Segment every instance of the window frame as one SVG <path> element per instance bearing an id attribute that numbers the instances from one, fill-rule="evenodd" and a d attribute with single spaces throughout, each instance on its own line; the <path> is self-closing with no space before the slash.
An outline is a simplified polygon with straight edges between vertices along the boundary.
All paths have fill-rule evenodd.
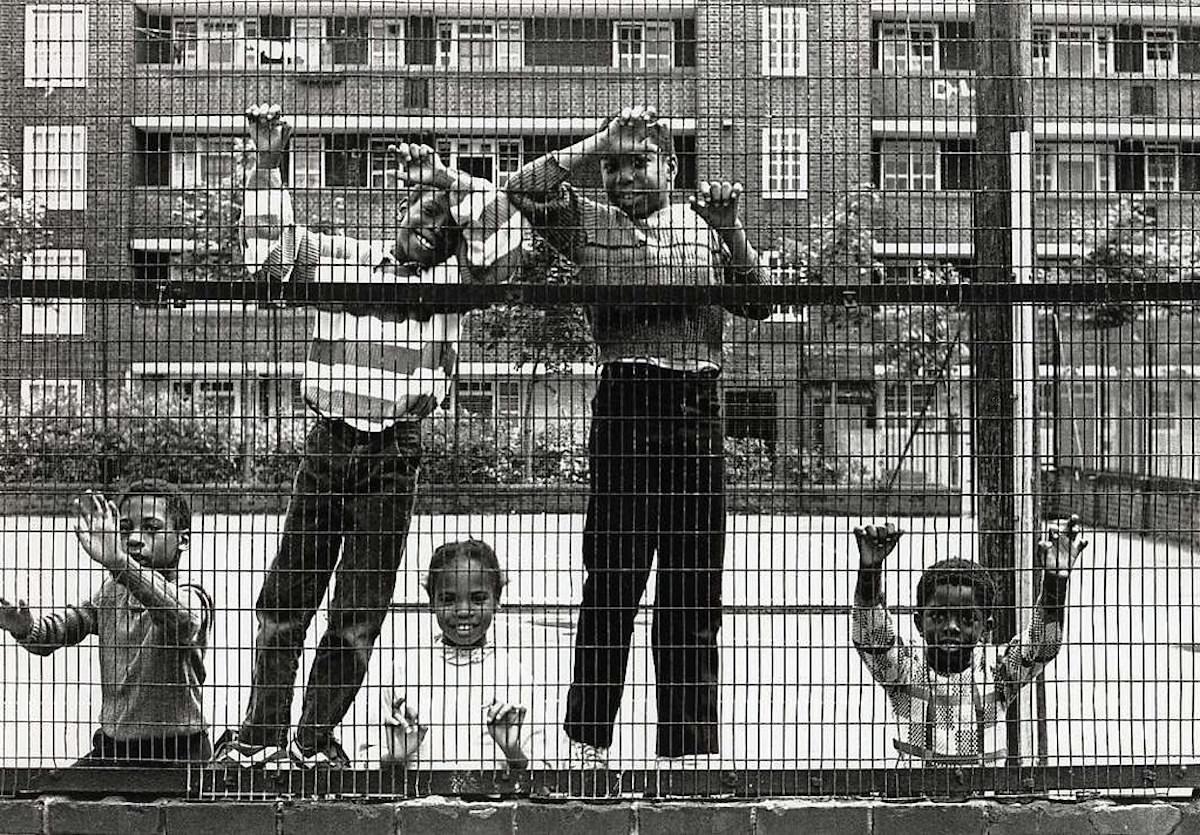
<path id="1" fill-rule="evenodd" d="M 237 153 L 234 146 L 235 138 L 224 134 L 172 134 L 171 145 L 170 189 L 197 189 L 226 188 L 236 185 Z M 210 182 L 205 175 L 205 161 L 210 158 L 227 156 L 231 167 L 229 177 Z M 191 169 L 193 181 L 187 181 L 188 168 L 187 163 L 188 158 L 192 158 Z M 217 143 L 227 144 L 227 150 L 209 146 Z M 186 147 L 194 141 L 195 147 Z"/>
<path id="2" fill-rule="evenodd" d="M 36 3 L 25 5 L 25 26 L 23 38 L 24 60 L 24 86 L 30 88 L 78 88 L 87 86 L 88 76 L 89 46 L 88 29 L 89 24 L 88 7 L 84 4 L 58 4 Z M 37 20 L 39 16 L 57 19 L 61 41 L 39 40 L 34 37 L 40 30 Z M 71 21 L 72 40 L 66 40 L 62 33 L 67 26 L 67 21 Z"/>
<path id="3" fill-rule="evenodd" d="M 87 336 L 86 303 L 81 299 L 59 298 L 21 299 L 20 318 L 20 332 L 23 337 L 64 337 Z M 55 280 L 78 281 L 86 280 L 86 250 L 81 248 L 40 248 L 32 251 L 23 261 L 21 271 L 22 281 Z M 64 306 L 67 325 L 65 329 L 50 326 L 49 311 L 54 308 L 56 325 L 62 322 Z M 42 326 L 37 328 L 37 312 L 42 309 Z"/>
<path id="4" fill-rule="evenodd" d="M 58 401 L 58 390 L 68 389 L 68 397 L 72 397 L 81 403 L 84 399 L 84 381 L 79 378 L 22 378 L 21 383 L 20 398 L 21 410 L 27 411 L 38 406 L 46 405 L 45 389 L 52 386 L 56 389 L 54 401 Z M 40 389 L 40 404 L 33 403 L 35 389 Z"/>
<path id="5" fill-rule="evenodd" d="M 1035 26 L 1031 33 L 1031 67 L 1034 76 L 1055 76 L 1080 79 L 1109 76 L 1114 70 L 1114 40 L 1112 28 L 1108 26 L 1064 24 L 1058 25 Z M 1092 47 L 1092 70 L 1090 74 L 1065 73 L 1060 65 L 1060 44 L 1065 42 L 1061 36 L 1065 33 L 1086 33 L 1092 35 L 1089 42 Z M 1048 54 L 1040 58 L 1036 53 L 1036 47 L 1040 42 L 1048 47 Z M 1065 43 L 1084 43 L 1083 39 L 1067 39 Z"/>
<path id="6" fill-rule="evenodd" d="M 437 19 L 435 25 L 434 66 L 441 70 L 461 70 L 469 72 L 508 72 L 519 71 L 524 67 L 525 55 L 525 30 L 523 18 L 459 18 Z M 489 65 L 477 66 L 463 63 L 463 44 L 472 42 L 490 43 L 492 47 Z M 490 32 L 477 34 L 463 31 L 473 27 L 490 27 Z M 449 29 L 448 37 L 443 35 L 443 26 Z M 504 64 L 500 60 L 502 55 L 507 56 Z"/>
<path id="7" fill-rule="evenodd" d="M 1180 191 L 1181 183 L 1180 146 L 1166 143 L 1147 143 L 1144 148 L 1144 192 L 1175 193 Z M 1171 184 L 1169 188 L 1156 188 L 1151 185 L 1151 157 L 1165 158 L 1169 157 L 1172 162 L 1172 169 Z"/>
<path id="8" fill-rule="evenodd" d="M 675 27 L 673 19 L 649 19 L 640 21 L 624 19 L 612 21 L 612 68 L 633 72 L 663 72 L 675 69 Z M 620 35 L 623 28 L 640 29 L 640 61 L 631 58 L 628 66 L 623 66 Z M 661 63 L 651 66 L 648 45 L 652 42 L 649 37 L 651 27 L 664 28 L 668 31 L 666 41 L 659 40 L 654 42 L 665 53 L 656 57 Z"/>
<path id="9" fill-rule="evenodd" d="M 904 76 L 917 76 L 926 75 L 940 71 L 940 36 L 936 22 L 920 23 L 881 21 L 878 30 L 878 65 L 883 75 Z M 931 54 L 928 60 L 930 66 L 926 67 L 924 58 L 919 59 L 917 71 L 913 69 L 914 63 L 911 50 L 914 42 L 913 33 L 922 30 L 933 35 L 928 42 Z M 893 52 L 889 69 L 887 46 L 898 47 L 902 41 L 908 50 L 903 71 L 898 69 L 897 55 Z M 884 37 L 888 29 L 904 33 L 903 37 Z"/>
<path id="10" fill-rule="evenodd" d="M 1056 192 L 1058 196 L 1076 198 L 1107 193 L 1116 183 L 1116 155 L 1110 145 L 1100 142 L 1094 143 L 1050 143 L 1046 146 L 1054 150 L 1035 150 L 1033 163 L 1034 167 L 1033 182 L 1035 192 Z M 1064 193 L 1059 181 L 1059 159 L 1065 153 L 1069 156 L 1081 157 L 1091 153 L 1095 154 L 1094 166 L 1095 186 L 1091 191 L 1072 191 Z M 1053 184 L 1047 184 L 1045 171 L 1040 171 L 1039 166 L 1044 165 L 1047 160 L 1054 160 L 1050 170 L 1052 174 Z M 1101 162 L 1105 163 L 1102 177 L 1100 168 Z"/>
<path id="11" fill-rule="evenodd" d="M 36 203 L 41 195 L 46 195 L 40 203 L 48 210 L 71 211 L 87 210 L 87 182 L 88 130 L 86 125 L 59 124 L 55 125 L 25 125 L 23 133 L 23 189 L 31 194 Z M 43 157 L 49 160 L 51 156 L 51 136 L 57 136 L 54 158 L 61 159 L 64 155 L 62 151 L 64 137 L 69 137 L 68 167 L 45 165 L 39 168 L 38 161 Z M 60 181 L 50 183 L 49 172 L 67 173 L 71 181 L 69 189 Z M 40 151 L 37 147 L 39 135 L 44 137 L 45 149 Z"/>
<path id="12" fill-rule="evenodd" d="M 888 140 L 881 144 L 879 152 L 880 191 L 901 192 L 925 192 L 941 190 L 941 145 L 935 140 L 911 139 Z M 888 185 L 888 173 L 886 164 L 889 158 L 907 158 L 908 167 L 904 174 L 906 184 L 903 188 L 898 185 Z M 928 181 L 929 187 L 917 188 L 913 187 L 918 175 L 914 174 L 914 161 L 928 155 L 933 161 L 932 170 L 920 175 L 922 182 Z M 919 146 L 928 146 L 930 150 L 928 154 L 914 150 Z M 899 180 L 899 173 L 891 175 L 893 180 Z M 888 151 L 892 148 L 907 149 L 900 151 L 894 150 Z"/>
<path id="13" fill-rule="evenodd" d="M 1179 34 L 1177 29 L 1168 27 L 1149 27 L 1142 30 L 1143 75 L 1154 78 L 1173 77 L 1179 75 Z M 1165 63 L 1160 60 L 1151 58 L 1151 33 L 1159 36 L 1157 43 L 1169 44 L 1170 56 L 1163 66 L 1155 66 Z M 1163 39 L 1162 35 L 1169 36 Z"/>
<path id="14" fill-rule="evenodd" d="M 761 198 L 766 199 L 783 199 L 798 200 L 807 199 L 809 183 L 809 145 L 808 129 L 788 126 L 766 126 L 761 131 Z M 778 163 L 780 167 L 779 188 L 773 188 L 771 169 L 774 155 L 779 155 Z M 790 178 L 782 172 L 793 154 L 797 158 L 791 162 L 796 167 Z M 793 141 L 788 143 L 789 135 Z"/>
<path id="15" fill-rule="evenodd" d="M 807 63 L 808 41 L 808 9 L 803 7 L 786 5 L 764 5 L 760 10 L 760 74 L 767 77 L 806 77 L 808 73 Z M 771 37 L 777 30 L 780 35 L 777 41 Z"/>
<path id="16" fill-rule="evenodd" d="M 173 59 L 171 66 L 178 70 L 191 71 L 224 70 L 254 68 L 259 65 L 258 33 L 259 17 L 207 15 L 186 16 L 171 16 L 172 26 L 171 30 Z M 228 42 L 231 48 L 230 61 L 213 61 L 210 49 L 210 41 L 223 45 Z M 210 27 L 229 31 L 224 27 L 232 27 L 232 34 L 230 38 L 213 37 Z M 180 34 L 180 29 L 194 24 L 195 35 Z"/>

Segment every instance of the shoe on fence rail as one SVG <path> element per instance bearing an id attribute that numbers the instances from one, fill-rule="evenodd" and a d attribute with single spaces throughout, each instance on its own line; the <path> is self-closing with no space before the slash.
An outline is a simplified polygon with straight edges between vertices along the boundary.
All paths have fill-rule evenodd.
<path id="1" fill-rule="evenodd" d="M 290 762 L 288 752 L 284 747 L 274 744 L 259 745 L 241 741 L 236 730 L 228 730 L 218 739 L 212 762 L 214 767 L 267 768 Z"/>

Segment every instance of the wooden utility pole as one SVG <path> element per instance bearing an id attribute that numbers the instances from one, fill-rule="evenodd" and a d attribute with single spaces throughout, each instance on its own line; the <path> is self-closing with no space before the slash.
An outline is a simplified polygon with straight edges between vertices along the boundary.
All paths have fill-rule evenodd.
<path id="1" fill-rule="evenodd" d="M 1032 307 L 1012 305 L 998 293 L 996 298 L 972 309 L 972 347 L 974 484 L 980 560 L 992 569 L 1000 586 L 1002 605 L 997 612 L 994 640 L 1006 641 L 1020 628 L 1020 617 L 1030 603 L 1032 566 L 1028 564 L 1036 531 L 1037 432 L 1032 409 L 1034 374 Z M 978 180 L 973 203 L 973 232 L 977 282 L 995 285 L 1029 282 L 1033 272 L 1031 37 L 1031 4 L 1017 0 L 978 0 L 975 4 L 975 31 L 977 58 L 976 131 Z M 1008 747 L 1011 764 L 1022 753 L 1021 712 L 1021 704 L 1014 703 L 1009 710 Z"/>

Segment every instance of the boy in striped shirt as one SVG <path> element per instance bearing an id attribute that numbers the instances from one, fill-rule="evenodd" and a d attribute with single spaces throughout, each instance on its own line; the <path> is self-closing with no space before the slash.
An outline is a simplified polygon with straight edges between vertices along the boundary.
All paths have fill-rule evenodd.
<path id="1" fill-rule="evenodd" d="M 937 562 L 923 573 L 916 590 L 916 628 L 926 644 L 923 649 L 907 646 L 897 636 L 883 597 L 883 563 L 902 535 L 894 525 L 855 527 L 859 554 L 859 570 L 852 614 L 852 641 L 874 679 L 885 689 L 900 729 L 894 744 L 901 756 L 934 765 L 1001 765 L 1006 756 L 1006 711 L 1022 687 L 1034 679 L 1058 653 L 1063 637 L 1068 579 L 1075 560 L 1086 546 L 1077 517 L 1072 516 L 1064 532 L 1053 527 L 1038 546 L 1043 558 L 1044 571 L 1040 596 L 1026 630 L 1011 640 L 997 659 L 997 648 L 988 644 L 997 589 L 988 570 L 969 560 L 951 559 Z"/>
<path id="2" fill-rule="evenodd" d="M 409 528 L 420 462 L 419 423 L 444 399 L 456 362 L 459 315 L 397 306 L 359 304 L 319 310 L 305 368 L 305 400 L 317 416 L 295 479 L 281 542 L 255 606 L 259 625 L 250 702 L 241 728 L 222 737 L 216 758 L 218 764 L 346 767 L 350 761 L 332 734 L 356 697 L 393 594 Z M 403 144 L 395 148 L 410 193 L 393 241 L 371 241 L 316 233 L 297 224 L 278 169 L 293 131 L 276 106 L 257 105 L 246 112 L 258 163 L 248 178 L 242 222 L 247 270 L 281 281 L 453 283 L 502 275 L 520 254 L 520 229 L 503 195 L 489 183 L 445 167 L 429 146 Z M 307 628 L 335 572 L 337 579 L 329 607 L 328 622 L 311 669 L 295 736 L 288 738 L 294 679 Z"/>

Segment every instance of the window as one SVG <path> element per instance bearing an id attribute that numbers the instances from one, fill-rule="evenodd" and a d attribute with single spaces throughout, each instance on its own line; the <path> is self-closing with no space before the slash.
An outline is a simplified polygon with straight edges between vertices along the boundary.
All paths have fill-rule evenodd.
<path id="1" fill-rule="evenodd" d="M 1162 77 L 1173 75 L 1177 72 L 1176 49 L 1176 33 L 1175 29 L 1153 28 L 1144 29 L 1143 39 L 1144 65 L 1143 72 L 1147 75 Z"/>
<path id="2" fill-rule="evenodd" d="M 501 71 L 518 69 L 523 65 L 524 27 L 522 20 L 449 20 L 437 22 L 437 66 L 443 68 L 476 71 Z"/>
<path id="3" fill-rule="evenodd" d="M 196 18 L 174 18 L 172 22 L 172 44 L 175 66 L 185 69 L 217 69 L 253 66 L 257 63 L 259 18 L 234 18 L 200 17 Z"/>
<path id="4" fill-rule="evenodd" d="M 38 378 L 21 380 L 21 402 L 24 407 L 34 409 L 55 406 L 61 407 L 80 403 L 83 398 L 83 381 L 79 379 L 54 379 Z"/>
<path id="5" fill-rule="evenodd" d="M 1032 36 L 1033 70 L 1035 74 L 1049 75 L 1054 74 L 1076 77 L 1088 77 L 1106 74 L 1109 67 L 1110 35 L 1107 29 L 1099 27 L 1049 27 L 1033 29 Z"/>
<path id="6" fill-rule="evenodd" d="M 619 69 L 635 71 L 651 71 L 671 69 L 673 62 L 673 41 L 674 27 L 671 21 L 648 21 L 644 22 L 615 22 L 613 32 L 613 65 Z"/>
<path id="7" fill-rule="evenodd" d="M 202 380 L 172 380 L 169 386 L 170 396 L 192 413 L 213 415 L 221 417 L 231 417 L 238 414 L 239 387 L 237 382 L 232 380 Z"/>
<path id="8" fill-rule="evenodd" d="M 222 136 L 174 136 L 171 145 L 171 186 L 175 188 L 187 188 L 229 186 L 234 184 L 235 171 L 237 162 L 233 138 Z"/>
<path id="9" fill-rule="evenodd" d="M 776 440 L 778 432 L 777 421 L 777 390 L 765 388 L 746 388 L 744 389 L 726 389 L 725 396 L 726 436 L 734 438 L 758 438 L 773 444 Z"/>
<path id="10" fill-rule="evenodd" d="M 291 145 L 291 187 L 295 189 L 314 189 L 321 188 L 323 183 L 322 169 L 324 142 L 322 136 L 294 136 Z"/>
<path id="11" fill-rule="evenodd" d="M 764 6 L 760 13 L 760 24 L 761 74 L 769 76 L 803 76 L 807 74 L 807 9 L 791 6 Z"/>
<path id="12" fill-rule="evenodd" d="M 762 167 L 763 197 L 779 199 L 803 199 L 807 197 L 808 159 L 807 130 L 789 127 L 769 127 L 762 130 Z"/>
<path id="13" fill-rule="evenodd" d="M 476 416 L 492 416 L 494 406 L 493 387 L 491 382 L 459 380 L 456 384 L 455 392 L 458 411 L 467 413 Z"/>
<path id="14" fill-rule="evenodd" d="M 135 186 L 169 186 L 171 182 L 171 135 L 167 133 L 154 133 L 137 130 L 134 136 L 133 176 Z"/>
<path id="15" fill-rule="evenodd" d="M 371 68 L 395 69 L 405 65 L 405 30 L 404 21 L 399 19 L 371 19 L 370 24 L 370 64 Z"/>
<path id="16" fill-rule="evenodd" d="M 1107 145 L 1049 145 L 1046 150 L 1036 151 L 1034 161 L 1034 181 L 1036 189 L 1044 191 L 1087 193 L 1105 192 L 1109 190 L 1113 181 L 1113 158 Z"/>
<path id="17" fill-rule="evenodd" d="M 340 187 L 364 187 L 368 186 L 369 170 L 369 137 L 359 134 L 333 134 L 325 137 L 325 154 L 324 185 Z"/>
<path id="18" fill-rule="evenodd" d="M 916 142 L 898 141 L 882 143 L 880 154 L 881 188 L 888 191 L 929 191 L 937 188 L 937 144 L 933 142 Z"/>
<path id="19" fill-rule="evenodd" d="M 885 73 L 890 75 L 925 74 L 933 72 L 937 67 L 937 27 L 932 24 L 905 24 L 885 23 L 879 27 L 879 63 Z"/>
<path id="20" fill-rule="evenodd" d="M 497 387 L 496 408 L 498 416 L 517 417 L 522 414 L 521 403 L 521 384 L 516 381 L 499 381 Z"/>
<path id="21" fill-rule="evenodd" d="M 328 51 L 333 66 L 338 67 L 368 65 L 371 52 L 369 23 L 367 18 L 357 17 L 331 17 L 326 20 L 326 33 L 328 41 Z"/>
<path id="22" fill-rule="evenodd" d="M 779 250 L 768 250 L 760 253 L 760 264 L 769 272 L 771 284 L 786 285 L 806 283 L 807 277 L 803 268 L 787 258 Z M 773 312 L 767 321 L 778 323 L 804 323 L 808 321 L 808 307 L 803 305 L 781 305 L 774 307 Z"/>
<path id="23" fill-rule="evenodd" d="M 86 174 L 87 128 L 83 126 L 25 126 L 24 131 L 24 188 L 51 210 L 86 210 Z"/>
<path id="24" fill-rule="evenodd" d="M 132 253 L 132 261 L 133 277 L 136 282 L 153 283 L 157 285 L 165 284 L 172 280 L 175 271 L 172 267 L 170 253 L 165 252 L 134 249 Z"/>
<path id="25" fill-rule="evenodd" d="M 449 162 L 450 166 L 473 176 L 489 180 L 502 188 L 508 180 L 520 167 L 522 150 L 520 140 L 502 140 L 498 141 L 471 139 L 454 141 L 450 144 Z"/>
<path id="26" fill-rule="evenodd" d="M 136 12 L 135 41 L 135 62 L 139 64 L 172 64 L 174 60 L 172 34 L 173 25 L 171 16 L 149 14 L 138 8 Z"/>
<path id="27" fill-rule="evenodd" d="M 87 79 L 87 8 L 82 5 L 27 5 L 25 9 L 25 87 L 85 87 Z"/>
<path id="28" fill-rule="evenodd" d="M 1146 172 L 1145 183 L 1147 191 L 1166 192 L 1178 191 L 1179 179 L 1178 163 L 1179 159 L 1177 146 L 1167 145 L 1149 145 L 1146 149 Z"/>
<path id="29" fill-rule="evenodd" d="M 946 190 L 972 190 L 976 187 L 975 176 L 975 168 L 976 148 L 973 140 L 943 140 L 939 145 L 939 188 Z"/>
<path id="30" fill-rule="evenodd" d="M 904 425 L 910 420 L 933 417 L 942 412 L 937 395 L 937 386 L 934 382 L 916 381 L 886 382 L 884 389 L 883 412 L 888 420 Z M 937 429 L 931 425 L 929 429 Z"/>
<path id="31" fill-rule="evenodd" d="M 29 299 L 21 303 L 21 334 L 27 336 L 71 336 L 84 335 L 86 326 L 85 313 L 85 304 L 82 300 L 68 299 Z M 26 281 L 82 281 L 86 276 L 85 264 L 86 254 L 83 249 L 40 249 L 33 252 L 25 261 L 22 267 L 22 279 Z"/>

